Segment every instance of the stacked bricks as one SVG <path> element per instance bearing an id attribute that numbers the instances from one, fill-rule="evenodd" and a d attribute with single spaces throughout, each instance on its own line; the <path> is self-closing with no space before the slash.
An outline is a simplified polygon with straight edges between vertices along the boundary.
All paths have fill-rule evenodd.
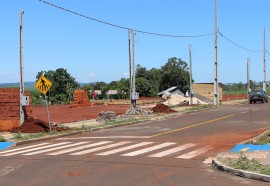
<path id="1" fill-rule="evenodd" d="M 91 103 L 89 99 L 86 91 L 82 90 L 75 90 L 74 93 L 74 100 L 72 106 L 71 104 L 71 108 L 82 107 L 92 106 L 91 105 Z"/>
<path id="2" fill-rule="evenodd" d="M 18 88 L 0 88 L 0 131 L 7 131 L 19 126 L 20 124 L 20 89 Z"/>
<path id="3" fill-rule="evenodd" d="M 18 88 L 0 88 L 0 131 L 9 131 L 16 127 L 19 127 L 20 123 L 20 89 Z M 26 107 L 26 114 L 28 117 L 32 115 L 32 104 L 31 97 L 29 92 L 25 92 L 24 96 L 29 96 L 29 106 Z"/>

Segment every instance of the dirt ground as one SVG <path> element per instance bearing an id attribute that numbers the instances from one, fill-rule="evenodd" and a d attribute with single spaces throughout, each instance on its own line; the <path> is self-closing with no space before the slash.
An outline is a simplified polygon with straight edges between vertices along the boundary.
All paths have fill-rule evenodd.
<path id="1" fill-rule="evenodd" d="M 108 103 L 108 101 L 103 101 L 99 100 L 101 101 L 95 101 L 92 105 L 92 106 L 81 108 L 73 108 L 69 107 L 72 105 L 49 105 L 49 110 L 50 118 L 51 122 L 59 124 L 74 122 L 85 120 L 96 119 L 101 111 L 114 111 L 117 115 L 121 115 L 125 113 L 129 108 L 130 110 L 129 100 L 116 100 L 110 101 L 109 100 L 110 104 L 105 104 L 104 106 L 104 103 Z M 34 118 L 46 121 L 48 121 L 48 117 L 47 113 L 46 108 L 45 106 L 33 106 L 31 116 Z M 143 97 L 137 102 L 138 106 L 148 105 L 152 105 L 156 103 L 161 101 L 161 98 L 147 98 Z"/>
<path id="2" fill-rule="evenodd" d="M 70 105 L 50 105 L 49 108 L 48 106 L 49 110 L 50 118 L 51 122 L 60 124 L 73 122 L 85 120 L 96 119 L 101 111 L 114 111 L 118 115 L 124 114 L 130 107 L 129 105 L 95 105 L 87 107 L 81 108 L 70 108 Z M 33 108 L 32 117 L 35 118 L 46 121 L 48 121 L 48 117 L 47 113 L 46 108 L 45 106 L 34 106 Z"/>

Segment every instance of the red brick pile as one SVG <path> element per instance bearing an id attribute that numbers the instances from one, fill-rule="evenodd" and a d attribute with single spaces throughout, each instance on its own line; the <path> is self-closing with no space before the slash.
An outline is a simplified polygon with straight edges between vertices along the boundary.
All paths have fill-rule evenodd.
<path id="1" fill-rule="evenodd" d="M 18 88 L 1 88 L 0 91 L 0 131 L 4 131 L 9 130 L 15 127 L 19 126 L 20 122 L 20 89 Z"/>
<path id="2" fill-rule="evenodd" d="M 171 113 L 176 112 L 176 111 L 172 109 L 166 105 L 165 105 L 161 103 L 159 104 L 158 104 L 153 108 L 151 109 L 155 112 L 162 113 Z"/>
<path id="3" fill-rule="evenodd" d="M 72 108 L 83 107 L 91 106 L 91 103 L 89 99 L 86 91 L 82 90 L 75 90 L 74 93 L 74 99 L 73 103 L 70 107 Z"/>

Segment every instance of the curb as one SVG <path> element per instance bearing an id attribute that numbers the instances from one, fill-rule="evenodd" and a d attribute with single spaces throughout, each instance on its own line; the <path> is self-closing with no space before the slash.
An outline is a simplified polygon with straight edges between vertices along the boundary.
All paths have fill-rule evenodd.
<path id="1" fill-rule="evenodd" d="M 232 174 L 236 176 L 244 177 L 245 178 L 257 180 L 259 181 L 270 182 L 270 176 L 258 173 L 251 172 L 243 170 L 237 169 L 232 168 L 224 165 L 219 161 L 215 158 L 212 161 L 212 165 L 218 169 L 225 172 Z"/>
<path id="2" fill-rule="evenodd" d="M 40 138 L 31 139 L 17 142 L 13 142 L 15 143 L 15 146 L 23 145 L 26 144 L 40 141 L 54 139 L 62 137 L 66 137 L 67 136 L 79 134 L 83 133 L 83 131 L 74 131 L 76 132 L 66 133 L 68 134 L 63 134 L 52 136 L 51 136 Z"/>

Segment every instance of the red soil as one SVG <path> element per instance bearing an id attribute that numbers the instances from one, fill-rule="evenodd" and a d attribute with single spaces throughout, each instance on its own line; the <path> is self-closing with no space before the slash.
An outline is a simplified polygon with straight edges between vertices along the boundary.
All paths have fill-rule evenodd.
<path id="1" fill-rule="evenodd" d="M 10 132 L 14 132 L 31 133 L 48 132 L 50 131 L 50 128 L 48 122 L 43 121 L 38 119 L 30 118 L 26 120 L 20 127 L 15 128 Z M 64 130 L 68 130 L 67 128 L 59 127 L 52 125 L 51 127 L 52 131 L 59 131 L 57 132 Z"/>
<path id="2" fill-rule="evenodd" d="M 79 121 L 92 119 L 96 119 L 101 111 L 114 111 L 118 115 L 124 114 L 130 107 L 129 105 L 97 105 L 81 108 L 70 108 L 70 105 L 50 105 L 49 107 L 50 121 L 54 123 L 66 123 Z M 46 108 L 45 106 L 34 106 L 31 115 L 33 117 L 41 120 L 48 121 L 48 117 L 47 113 Z"/>
<path id="3" fill-rule="evenodd" d="M 177 112 L 175 110 L 169 109 L 171 108 L 166 105 L 162 104 L 158 104 L 152 109 L 154 112 L 163 113 L 170 113 Z"/>

